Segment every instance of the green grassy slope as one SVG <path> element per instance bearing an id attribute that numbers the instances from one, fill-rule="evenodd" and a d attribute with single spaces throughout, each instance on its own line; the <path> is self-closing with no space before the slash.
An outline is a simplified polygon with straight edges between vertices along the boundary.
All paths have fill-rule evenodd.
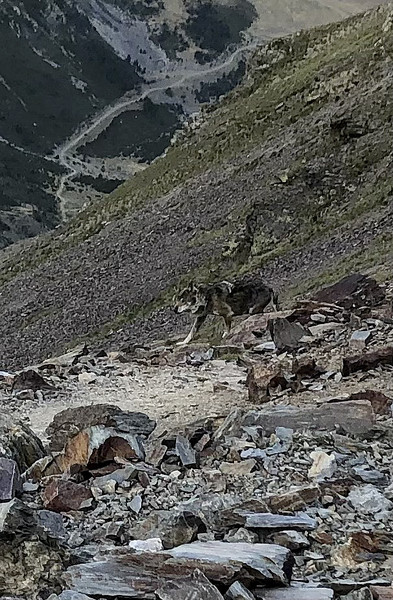
<path id="1" fill-rule="evenodd" d="M 27 249 L 3 255 L 0 296 L 6 309 L 0 332 L 1 341 L 0 356 L 11 364 L 22 360 L 21 341 L 24 346 L 24 358 L 35 359 L 84 337 L 108 336 L 113 341 L 159 337 L 181 326 L 165 307 L 177 286 L 193 277 L 202 280 L 262 269 L 266 277 L 288 295 L 311 288 L 354 268 L 378 267 L 380 276 L 389 265 L 393 242 L 391 227 L 393 188 L 392 162 L 393 82 L 393 11 L 390 5 L 338 24 L 326 26 L 274 41 L 257 51 L 251 59 L 243 83 L 215 108 L 209 108 L 200 127 L 189 129 L 162 157 L 110 195 L 103 203 L 87 209 L 58 233 L 35 240 Z"/>

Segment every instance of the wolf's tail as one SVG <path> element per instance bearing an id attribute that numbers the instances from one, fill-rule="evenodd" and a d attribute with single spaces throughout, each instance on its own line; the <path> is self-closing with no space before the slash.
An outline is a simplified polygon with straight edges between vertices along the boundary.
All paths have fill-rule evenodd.
<path id="1" fill-rule="evenodd" d="M 272 289 L 271 291 L 272 303 L 274 310 L 278 312 L 280 310 L 279 303 L 279 297 L 277 292 Z"/>

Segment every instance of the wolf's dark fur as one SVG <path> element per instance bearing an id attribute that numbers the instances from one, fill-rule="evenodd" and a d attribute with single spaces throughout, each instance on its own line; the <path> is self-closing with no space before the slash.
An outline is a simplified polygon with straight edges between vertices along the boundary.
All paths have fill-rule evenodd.
<path id="1" fill-rule="evenodd" d="M 249 275 L 232 282 L 224 281 L 219 283 L 196 285 L 192 283 L 180 293 L 175 309 L 176 313 L 191 312 L 197 316 L 188 336 L 182 343 L 189 343 L 200 328 L 209 314 L 223 316 L 228 334 L 230 330 L 233 316 L 262 313 L 271 301 L 276 310 L 278 310 L 278 297 L 274 290 L 265 284 L 261 277 L 256 275 Z"/>

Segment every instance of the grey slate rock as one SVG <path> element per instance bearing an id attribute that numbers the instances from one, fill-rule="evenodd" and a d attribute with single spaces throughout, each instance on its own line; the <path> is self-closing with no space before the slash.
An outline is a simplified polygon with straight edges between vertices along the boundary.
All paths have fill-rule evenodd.
<path id="1" fill-rule="evenodd" d="M 325 429 L 329 431 L 334 431 L 338 425 L 350 434 L 363 434 L 368 432 L 375 426 L 375 415 L 370 402 L 362 400 L 349 401 L 326 403 L 320 405 L 301 408 L 290 406 L 277 406 L 256 411 L 250 411 L 243 417 L 242 426 L 261 426 L 267 434 L 274 433 L 276 427 L 288 427 L 294 430 L 299 431 L 310 429 Z"/>
<path id="2" fill-rule="evenodd" d="M 61 541 L 65 541 L 68 537 L 65 529 L 62 515 L 46 509 L 38 510 L 36 514 L 37 520 L 37 524 L 39 529 L 43 535 L 46 535 L 50 538 L 55 539 Z"/>
<path id="3" fill-rule="evenodd" d="M 307 333 L 306 329 L 298 323 L 289 321 L 285 318 L 280 317 L 269 321 L 268 326 L 272 339 L 277 349 L 280 350 L 288 349 L 289 350 L 299 348 L 301 338 L 305 336 Z"/>
<path id="4" fill-rule="evenodd" d="M 118 484 L 128 481 L 136 476 L 138 472 L 136 468 L 132 465 L 128 466 L 128 465 L 123 468 L 118 469 L 107 475 L 101 476 L 94 479 L 92 484 L 96 487 L 101 488 L 110 481 L 113 480 Z"/>
<path id="5" fill-rule="evenodd" d="M 0 458 L 0 502 L 9 501 L 11 500 L 22 491 L 22 485 L 18 465 L 14 460 L 5 458 Z"/>
<path id="6" fill-rule="evenodd" d="M 178 435 L 176 438 L 175 450 L 178 457 L 179 456 L 181 462 L 183 466 L 187 466 L 188 467 L 196 465 L 196 452 L 192 447 L 188 439 L 181 435 Z"/>
<path id="7" fill-rule="evenodd" d="M 35 529 L 36 525 L 36 521 L 33 510 L 30 508 L 19 499 L 14 499 L 8 502 L 0 504 L 0 536 L 5 535 L 10 536 L 21 535 L 22 537 L 30 535 L 31 531 Z"/>
<path id="8" fill-rule="evenodd" d="M 255 600 L 255 596 L 240 582 L 237 581 L 232 584 L 226 592 L 225 597 L 228 600 Z"/>
<path id="9" fill-rule="evenodd" d="M 334 594 L 333 590 L 328 588 L 296 587 L 291 587 L 284 589 L 263 589 L 259 588 L 255 593 L 257 600 L 333 600 Z"/>
<path id="10" fill-rule="evenodd" d="M 71 589 L 87 595 L 109 598 L 129 598 L 151 600 L 157 597 L 156 592 L 168 583 L 191 576 L 197 567 L 210 582 L 229 586 L 235 580 L 243 580 L 272 584 L 287 585 L 291 577 L 294 560 L 289 550 L 278 545 L 236 543 L 214 542 L 197 542 L 180 546 L 164 552 L 146 553 L 136 553 L 131 550 L 122 549 L 120 555 L 107 556 L 107 560 L 96 559 L 92 562 L 70 566 L 64 576 L 66 585 Z"/>
<path id="11" fill-rule="evenodd" d="M 362 480 L 363 482 L 373 484 L 383 483 L 386 481 L 386 477 L 381 471 L 373 469 L 368 469 L 364 466 L 354 466 L 353 469 L 354 474 Z"/>
<path id="12" fill-rule="evenodd" d="M 252 529 L 286 529 L 309 530 L 315 529 L 317 525 L 316 520 L 303 513 L 298 513 L 294 516 L 269 513 L 246 513 L 242 511 L 238 511 L 241 516 L 245 517 L 245 527 Z"/>
<path id="13" fill-rule="evenodd" d="M 298 531 L 294 530 L 284 530 L 275 533 L 268 539 L 275 543 L 284 546 L 288 548 L 292 551 L 296 551 L 310 547 L 310 543 L 307 537 L 302 533 Z"/>
<path id="14" fill-rule="evenodd" d="M 200 570 L 195 570 L 193 574 L 189 577 L 170 581 L 157 590 L 157 597 L 161 600 L 195 600 L 200 598 L 202 600 L 224 600 L 223 597 L 216 587 L 212 584 Z"/>
<path id="15" fill-rule="evenodd" d="M 57 596 L 58 600 L 92 600 L 91 597 L 84 594 L 79 593 L 75 591 L 69 590 L 64 590 Z"/>
<path id="16" fill-rule="evenodd" d="M 371 338 L 371 332 L 367 330 L 357 330 L 355 331 L 354 331 L 350 339 L 350 346 L 360 349 L 364 348 Z"/>
<path id="17" fill-rule="evenodd" d="M 374 515 L 379 512 L 388 511 L 393 508 L 393 503 L 389 500 L 374 486 L 370 484 L 367 484 L 351 490 L 348 496 L 348 500 L 357 511 L 362 514 L 372 514 Z"/>
<path id="18" fill-rule="evenodd" d="M 139 514 L 141 510 L 142 506 L 142 498 L 140 495 L 136 495 L 128 504 L 128 508 L 134 512 L 135 514 Z"/>
<path id="19" fill-rule="evenodd" d="M 218 541 L 213 541 L 209 542 L 196 542 L 180 546 L 165 552 L 176 559 L 205 561 L 222 565 L 230 564 L 236 556 L 236 562 L 241 564 L 244 569 L 252 571 L 256 579 L 283 584 L 288 583 L 292 575 L 293 558 L 291 552 L 287 549 L 281 546 L 269 544 L 229 543 Z"/>

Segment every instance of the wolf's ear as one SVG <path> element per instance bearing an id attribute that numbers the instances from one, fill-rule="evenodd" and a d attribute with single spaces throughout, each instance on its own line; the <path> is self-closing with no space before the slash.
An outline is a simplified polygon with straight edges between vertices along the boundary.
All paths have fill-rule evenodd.
<path id="1" fill-rule="evenodd" d="M 189 285 L 189 289 L 193 291 L 196 291 L 197 289 L 197 287 L 194 281 L 191 281 Z"/>

